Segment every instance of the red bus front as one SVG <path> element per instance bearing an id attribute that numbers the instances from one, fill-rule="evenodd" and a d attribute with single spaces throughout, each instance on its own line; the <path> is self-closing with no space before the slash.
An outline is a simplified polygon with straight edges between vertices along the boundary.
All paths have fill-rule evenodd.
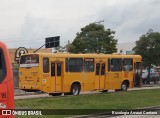
<path id="1" fill-rule="evenodd" d="M 0 118 L 11 118 L 15 116 L 2 116 L 2 109 L 14 109 L 14 93 L 13 76 L 12 69 L 10 61 L 10 59 L 7 47 L 6 46 L 4 43 L 0 42 L 0 111 L 1 113 Z"/>

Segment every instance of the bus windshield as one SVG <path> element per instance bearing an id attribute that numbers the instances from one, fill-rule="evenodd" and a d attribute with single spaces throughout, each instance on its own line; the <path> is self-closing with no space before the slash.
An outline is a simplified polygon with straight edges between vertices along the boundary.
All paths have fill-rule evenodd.
<path id="1" fill-rule="evenodd" d="M 35 67 L 39 66 L 39 58 L 37 54 L 33 54 L 31 55 L 27 55 L 21 56 L 20 63 L 20 67 Z"/>

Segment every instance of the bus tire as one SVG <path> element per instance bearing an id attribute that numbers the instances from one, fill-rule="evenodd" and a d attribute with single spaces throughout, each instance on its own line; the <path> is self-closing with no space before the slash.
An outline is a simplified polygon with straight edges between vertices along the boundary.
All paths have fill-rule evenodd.
<path id="1" fill-rule="evenodd" d="M 127 91 L 127 88 L 128 86 L 126 82 L 123 82 L 121 86 L 121 91 Z"/>
<path id="2" fill-rule="evenodd" d="M 74 83 L 75 84 L 72 84 L 70 93 L 72 94 L 70 95 L 78 95 L 80 92 L 80 85 L 76 83 Z"/>

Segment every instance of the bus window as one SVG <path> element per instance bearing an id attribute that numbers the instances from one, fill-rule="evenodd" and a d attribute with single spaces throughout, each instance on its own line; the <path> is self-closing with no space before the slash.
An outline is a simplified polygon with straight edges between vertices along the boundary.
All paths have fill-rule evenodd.
<path id="1" fill-rule="evenodd" d="M 55 63 L 51 63 L 51 76 L 55 76 Z"/>
<path id="2" fill-rule="evenodd" d="M 138 75 L 141 75 L 141 62 L 136 62 L 136 73 L 138 73 Z"/>
<path id="3" fill-rule="evenodd" d="M 57 76 L 61 76 L 61 63 L 57 63 Z"/>
<path id="4" fill-rule="evenodd" d="M 66 58 L 65 61 L 65 67 L 67 73 L 68 71 L 68 58 Z"/>
<path id="5" fill-rule="evenodd" d="M 132 71 L 133 69 L 133 59 L 123 59 L 123 71 Z"/>
<path id="6" fill-rule="evenodd" d="M 21 56 L 20 63 L 20 67 L 38 67 L 39 65 L 39 58 L 37 54 L 32 54 L 34 55 L 25 55 Z"/>
<path id="7" fill-rule="evenodd" d="M 6 74 L 6 69 L 4 57 L 2 50 L 1 48 L 0 50 L 0 82 L 1 84 L 4 79 Z"/>
<path id="8" fill-rule="evenodd" d="M 69 71 L 72 72 L 82 72 L 83 68 L 83 59 L 81 58 L 70 58 L 69 61 Z"/>
<path id="9" fill-rule="evenodd" d="M 110 70 L 110 59 L 108 59 L 108 73 Z"/>
<path id="10" fill-rule="evenodd" d="M 117 71 L 122 71 L 122 59 L 111 59 L 111 71 L 114 71 L 112 72 Z"/>
<path id="11" fill-rule="evenodd" d="M 104 75 L 105 73 L 105 63 L 102 63 L 101 71 L 101 75 Z"/>
<path id="12" fill-rule="evenodd" d="M 100 63 L 96 63 L 96 75 L 100 75 L 101 74 L 101 75 L 104 75 L 105 74 L 105 63 L 100 64 Z M 100 67 L 101 67 L 101 70 L 100 70 Z M 100 72 L 101 71 L 101 72 Z"/>
<path id="13" fill-rule="evenodd" d="M 94 72 L 94 59 L 84 59 L 84 71 L 87 72 Z"/>
<path id="14" fill-rule="evenodd" d="M 45 58 L 47 57 L 43 58 L 43 72 L 45 73 L 49 73 L 49 58 Z"/>
<path id="15" fill-rule="evenodd" d="M 99 74 L 100 70 L 100 63 L 97 63 L 96 66 L 96 75 L 100 75 L 100 72 Z"/>

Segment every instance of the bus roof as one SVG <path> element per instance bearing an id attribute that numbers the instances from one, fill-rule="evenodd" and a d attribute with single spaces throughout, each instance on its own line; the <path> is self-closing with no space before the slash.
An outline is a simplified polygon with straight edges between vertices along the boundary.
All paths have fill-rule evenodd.
<path id="1" fill-rule="evenodd" d="M 40 55 L 44 57 L 54 57 L 52 56 L 62 58 L 69 57 L 74 58 L 72 57 L 76 58 L 80 57 L 83 58 L 87 57 L 88 58 L 104 58 L 108 57 L 109 59 L 109 57 L 116 58 L 143 58 L 139 55 L 129 55 L 115 54 L 80 54 L 66 53 L 28 53 L 23 55 L 29 55 L 36 54 Z"/>

